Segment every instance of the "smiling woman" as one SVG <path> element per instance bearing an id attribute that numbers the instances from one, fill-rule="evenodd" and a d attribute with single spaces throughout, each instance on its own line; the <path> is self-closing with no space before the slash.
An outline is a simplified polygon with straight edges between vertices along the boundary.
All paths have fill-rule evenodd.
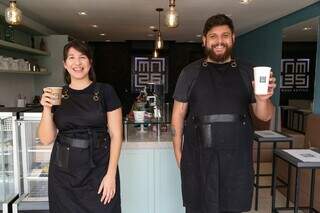
<path id="1" fill-rule="evenodd" d="M 63 87 L 61 104 L 52 107 L 52 91 L 46 87 L 40 103 L 44 106 L 38 132 L 41 143 L 46 144 L 55 141 L 52 152 L 50 161 L 49 184 L 49 207 L 51 213 L 85 213 L 90 212 L 121 213 L 120 200 L 120 183 L 118 170 L 117 166 L 122 142 L 122 115 L 120 102 L 116 94 L 111 86 L 107 84 L 96 83 L 93 69 L 92 68 L 92 57 L 88 46 L 84 43 L 75 40 L 68 43 L 64 48 L 64 54 L 65 80 L 67 85 Z"/>
<path id="2" fill-rule="evenodd" d="M 66 83 L 69 84 L 71 83 L 71 77 L 75 80 L 80 80 L 84 78 L 88 75 L 90 81 L 95 81 L 95 74 L 92 65 L 93 60 L 92 55 L 92 54 L 89 50 L 84 43 L 83 43 L 76 40 L 67 44 L 64 48 L 63 54 L 64 60 L 64 67 L 65 69 L 64 74 Z"/>

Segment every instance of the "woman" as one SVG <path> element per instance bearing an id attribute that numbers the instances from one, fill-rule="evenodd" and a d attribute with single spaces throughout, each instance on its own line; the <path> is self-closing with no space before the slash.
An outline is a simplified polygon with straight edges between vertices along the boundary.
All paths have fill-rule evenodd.
<path id="1" fill-rule="evenodd" d="M 79 41 L 73 40 L 64 47 L 64 62 L 66 86 L 63 87 L 61 105 L 56 106 L 52 106 L 51 97 L 51 92 L 49 88 L 45 88 L 41 100 L 43 107 L 42 117 L 39 126 L 38 132 L 41 143 L 48 144 L 55 141 L 51 156 L 49 171 L 49 207 L 51 213 L 121 213 L 120 200 L 120 183 L 117 165 L 120 153 L 122 140 L 122 115 L 120 102 L 115 92 L 111 86 L 107 84 L 96 83 L 94 72 L 92 68 L 92 56 L 87 45 Z"/>

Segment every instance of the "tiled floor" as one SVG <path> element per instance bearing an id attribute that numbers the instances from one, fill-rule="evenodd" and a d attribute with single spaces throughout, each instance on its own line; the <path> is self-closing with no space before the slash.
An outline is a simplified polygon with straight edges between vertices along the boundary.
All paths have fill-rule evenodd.
<path id="1" fill-rule="evenodd" d="M 271 197 L 270 188 L 265 188 L 267 189 L 260 189 L 259 192 L 259 206 L 258 211 L 254 211 L 254 205 L 255 197 L 253 197 L 252 209 L 249 213 L 258 213 L 256 212 L 263 213 L 271 213 Z M 277 192 L 276 198 L 276 206 L 279 207 L 285 207 L 286 197 L 281 194 L 282 193 Z M 261 173 L 271 173 L 271 163 L 261 163 L 260 166 Z M 261 185 L 270 185 L 271 183 L 271 177 L 264 177 L 260 178 Z M 294 211 L 281 211 L 281 213 L 287 213 L 292 212 Z M 292 203 L 289 204 L 292 206 Z"/>

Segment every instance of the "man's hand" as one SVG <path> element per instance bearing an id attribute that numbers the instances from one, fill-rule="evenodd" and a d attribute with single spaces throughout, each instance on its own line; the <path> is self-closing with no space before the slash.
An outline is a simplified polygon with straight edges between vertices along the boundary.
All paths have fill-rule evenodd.
<path id="1" fill-rule="evenodd" d="M 274 94 L 274 90 L 276 87 L 276 79 L 273 75 L 273 71 L 272 73 L 271 71 L 270 76 L 268 88 L 268 94 L 264 95 L 255 95 L 256 102 L 264 102 L 270 98 Z M 255 84 L 253 80 L 252 82 L 253 88 L 255 88 Z"/>

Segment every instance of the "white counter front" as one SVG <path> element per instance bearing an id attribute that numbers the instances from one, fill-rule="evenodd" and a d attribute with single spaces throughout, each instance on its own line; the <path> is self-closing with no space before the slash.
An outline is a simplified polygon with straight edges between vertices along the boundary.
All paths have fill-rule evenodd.
<path id="1" fill-rule="evenodd" d="M 123 143 L 119 164 L 121 184 L 122 213 L 184 213 L 185 210 L 182 204 L 180 172 L 176 164 L 171 142 L 131 142 Z"/>

